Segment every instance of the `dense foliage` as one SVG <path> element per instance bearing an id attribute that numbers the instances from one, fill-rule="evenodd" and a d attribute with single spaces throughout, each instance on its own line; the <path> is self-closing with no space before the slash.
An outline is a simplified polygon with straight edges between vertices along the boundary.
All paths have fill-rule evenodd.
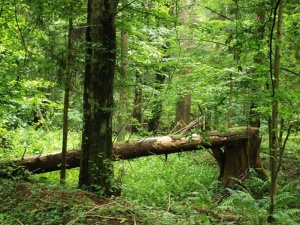
<path id="1" fill-rule="evenodd" d="M 186 100 L 190 121 L 181 121 L 187 123 L 195 119 L 205 118 L 206 126 L 212 129 L 223 129 L 227 127 L 248 125 L 259 120 L 264 142 L 264 163 L 268 169 L 268 144 L 273 102 L 279 102 L 278 153 L 284 165 L 290 164 L 299 167 L 298 135 L 300 118 L 299 94 L 300 90 L 300 6 L 298 1 L 292 0 L 285 3 L 282 28 L 282 43 L 277 40 L 277 11 L 280 1 L 268 0 L 245 1 L 241 0 L 219 2 L 214 0 L 195 1 L 179 0 L 137 1 L 119 3 L 116 17 L 117 35 L 117 65 L 114 83 L 114 115 L 113 122 L 115 142 L 123 127 L 126 132 L 125 140 L 157 134 L 170 133 L 178 123 L 179 102 L 190 96 L 190 102 Z M 72 53 L 69 116 L 69 148 L 80 146 L 80 134 L 82 127 L 83 76 L 86 59 L 86 47 L 85 36 L 87 7 L 85 1 L 55 0 L 47 1 L 29 0 L 11 1 L 0 2 L 0 160 L 52 152 L 61 149 L 62 113 L 67 60 L 68 20 L 72 16 L 74 27 L 72 35 L 73 46 Z M 165 163 L 161 158 L 151 159 L 142 159 L 115 165 L 120 177 L 119 184 L 123 189 L 122 201 L 130 201 L 137 205 L 141 219 L 145 209 L 153 210 L 145 217 L 151 225 L 151 213 L 155 214 L 154 224 L 192 224 L 229 222 L 212 213 L 216 207 L 224 218 L 229 217 L 246 224 L 263 224 L 267 216 L 269 182 L 254 178 L 246 186 L 231 192 L 231 196 L 218 203 L 218 194 L 229 193 L 217 185 L 212 168 L 217 165 L 206 165 L 207 161 L 199 163 L 196 155 L 190 154 L 183 156 L 173 156 Z M 276 200 L 278 210 L 275 216 L 279 224 L 296 224 L 300 222 L 295 215 L 299 212 L 299 183 L 296 179 L 298 168 L 292 176 L 292 168 L 279 172 L 279 188 Z M 276 46 L 281 48 L 280 77 L 279 89 L 274 92 L 274 58 Z M 10 215 L 0 211 L 0 223 L 15 224 L 19 221 L 11 219 Z M 12 196 L 10 201 L 4 202 L 7 211 L 15 207 Z M 27 215 L 26 223 L 45 224 Z M 2 195 L 7 198 L 14 190 L 14 184 Z M 53 183 L 57 183 L 56 175 L 45 175 Z M 11 184 L 1 181 L 0 192 Z M 71 172 L 72 185 L 76 181 L 77 172 Z M 52 218 L 63 215 L 55 212 Z M 20 217 L 23 209 L 17 209 Z M 48 224 L 60 224 L 58 220 Z M 46 218 L 42 210 L 41 219 Z M 154 123 L 152 130 L 147 126 Z M 134 213 L 130 207 L 127 212 Z M 197 128 L 191 132 L 200 132 Z"/>
<path id="2" fill-rule="evenodd" d="M 128 45 L 126 77 L 120 76 L 121 65 L 119 60 L 116 74 L 115 91 L 116 109 L 122 104 L 126 104 L 128 109 L 124 112 L 116 110 L 115 114 L 127 113 L 128 124 L 133 122 L 132 116 L 134 91 L 139 86 L 142 91 L 141 107 L 142 113 L 142 122 L 147 123 L 153 116 L 152 106 L 157 98 L 162 100 L 163 107 L 160 131 L 164 132 L 171 129 L 175 122 L 176 101 L 188 93 L 192 95 L 191 110 L 192 119 L 204 114 L 209 118 L 209 122 L 216 126 L 229 124 L 237 125 L 246 124 L 249 119 L 249 108 L 250 100 L 254 101 L 264 124 L 269 119 L 272 90 L 272 83 L 269 75 L 270 67 L 270 48 L 269 44 L 273 19 L 272 11 L 276 2 L 268 1 L 246 2 L 248 1 L 225 2 L 221 5 L 213 1 L 191 2 L 162 1 L 142 3 L 136 1 L 119 8 L 117 20 L 118 36 L 118 50 L 122 48 L 121 31 L 128 34 Z M 50 126 L 59 127 L 61 122 L 61 112 L 65 71 L 66 66 L 68 19 L 70 15 L 74 17 L 74 42 L 72 70 L 72 101 L 70 107 L 71 128 L 81 129 L 81 103 L 82 81 L 85 56 L 84 48 L 85 18 L 85 5 L 81 2 L 77 2 L 72 11 L 68 13 L 68 1 L 52 1 L 45 3 L 24 0 L 16 3 L 7 0 L 1 6 L 1 88 L 1 124 L 10 128 L 23 127 L 32 124 L 36 107 L 45 108 L 45 122 Z M 297 120 L 299 111 L 297 95 L 299 72 L 299 8 L 287 3 L 285 13 L 282 50 L 282 76 L 280 98 L 281 102 L 281 118 L 288 120 Z M 156 79 L 158 73 L 166 78 L 158 90 Z M 126 90 L 126 103 L 121 102 L 118 94 L 122 89 Z M 184 13 L 188 15 L 184 21 L 178 17 Z M 131 18 L 124 20 L 124 13 Z"/>

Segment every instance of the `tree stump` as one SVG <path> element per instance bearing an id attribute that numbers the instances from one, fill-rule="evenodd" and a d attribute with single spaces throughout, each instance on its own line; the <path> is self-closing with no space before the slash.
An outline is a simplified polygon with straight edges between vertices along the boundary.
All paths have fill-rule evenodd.
<path id="1" fill-rule="evenodd" d="M 267 174 L 265 170 L 262 165 L 260 155 L 260 147 L 261 139 L 258 135 L 258 130 L 249 129 L 247 134 L 248 138 L 234 143 L 234 145 L 227 146 L 223 147 L 216 147 L 212 148 L 212 152 L 214 157 L 218 163 L 220 171 L 219 179 L 225 187 L 233 188 L 238 181 L 242 181 L 249 177 L 249 173 L 251 168 L 255 170 L 259 177 L 266 178 Z"/>

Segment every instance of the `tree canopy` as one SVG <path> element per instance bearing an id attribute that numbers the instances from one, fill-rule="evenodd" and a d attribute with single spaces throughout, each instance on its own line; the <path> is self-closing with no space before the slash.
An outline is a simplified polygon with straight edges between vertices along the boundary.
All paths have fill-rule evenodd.
<path id="1" fill-rule="evenodd" d="M 189 120 L 203 118 L 203 128 L 196 127 L 190 132 L 201 133 L 208 129 L 224 130 L 230 127 L 247 126 L 260 126 L 262 134 L 269 134 L 271 159 L 276 159 L 272 168 L 277 176 L 280 168 L 286 142 L 291 132 L 297 132 L 300 120 L 299 94 L 300 90 L 300 9 L 298 1 L 268 0 L 258 0 L 250 1 L 240 0 L 219 2 L 215 0 L 194 1 L 190 0 L 118 1 L 85 1 L 53 0 L 49 1 L 27 0 L 14 1 L 8 0 L 0 2 L 0 121 L 1 147 L 6 148 L 6 134 L 11 130 L 31 127 L 48 131 L 62 128 L 65 85 L 66 76 L 70 76 L 69 82 L 70 100 L 68 107 L 69 130 L 83 131 L 82 141 L 83 153 L 93 157 L 85 157 L 82 166 L 86 165 L 88 170 L 81 169 L 80 186 L 93 184 L 93 179 L 105 186 L 101 177 L 91 177 L 93 168 L 87 166 L 92 160 L 100 171 L 104 161 L 97 161 L 96 158 L 107 157 L 109 165 L 103 173 L 109 177 L 113 176 L 111 163 L 112 155 L 112 145 L 117 139 L 127 141 L 136 135 L 141 136 L 170 133 L 189 122 L 177 116 L 185 111 Z M 69 29 L 69 18 L 72 18 L 72 29 Z M 68 38 L 72 40 L 72 47 L 68 46 Z M 186 97 L 184 105 L 178 104 Z"/>

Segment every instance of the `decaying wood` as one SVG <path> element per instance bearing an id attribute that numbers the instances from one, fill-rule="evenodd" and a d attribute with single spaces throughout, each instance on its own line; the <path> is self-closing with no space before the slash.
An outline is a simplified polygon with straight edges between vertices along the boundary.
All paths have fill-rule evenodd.
<path id="1" fill-rule="evenodd" d="M 245 140 L 240 140 L 237 145 L 227 146 L 222 149 L 218 147 L 213 147 L 212 150 L 213 155 L 217 162 L 220 168 L 220 174 L 219 178 L 223 185 L 227 187 L 234 187 L 238 180 L 242 181 L 249 177 L 250 168 L 254 169 L 260 178 L 266 178 L 267 174 L 264 168 L 263 168 L 260 156 L 260 148 L 261 138 L 257 134 L 259 129 L 252 129 L 253 133 Z"/>
<path id="2" fill-rule="evenodd" d="M 187 133 L 186 132 L 191 130 L 193 128 L 198 127 L 198 129 L 204 131 L 209 129 L 206 129 L 206 123 L 205 116 L 202 116 L 198 119 L 196 119 L 191 122 L 192 123 L 187 124 L 182 120 L 178 121 L 177 123 L 170 133 L 170 134 L 174 135 L 181 134 Z"/>
<path id="3" fill-rule="evenodd" d="M 114 160 L 118 160 L 131 159 L 146 156 L 168 154 L 196 150 L 204 148 L 211 148 L 214 156 L 216 159 L 220 167 L 220 179 L 228 179 L 232 176 L 237 178 L 252 167 L 258 168 L 261 171 L 263 171 L 260 161 L 259 148 L 260 141 L 254 145 L 251 141 L 256 138 L 255 135 L 257 128 L 231 128 L 233 129 L 228 129 L 226 133 L 211 131 L 201 136 L 196 134 L 189 136 L 167 136 L 147 138 L 142 140 L 123 143 L 118 143 L 113 145 L 114 156 Z M 12 160 L 16 165 L 24 167 L 33 173 L 41 173 L 60 170 L 61 152 L 44 155 L 21 158 Z M 67 168 L 72 168 L 79 167 L 80 163 L 81 152 L 80 149 L 67 151 Z M 222 182 L 227 186 L 232 185 L 226 181 Z M 10 162 L 3 162 L 0 164 L 4 165 Z"/>

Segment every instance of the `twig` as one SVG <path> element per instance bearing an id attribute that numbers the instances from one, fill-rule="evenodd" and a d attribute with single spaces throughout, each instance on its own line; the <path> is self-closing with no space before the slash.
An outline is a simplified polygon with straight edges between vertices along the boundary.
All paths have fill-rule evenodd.
<path id="1" fill-rule="evenodd" d="M 293 41 L 293 45 L 294 43 L 297 47 L 298 46 L 299 49 L 300 45 L 290 37 L 286 34 L 284 32 L 283 35 L 287 37 L 292 43 Z"/>
<path id="2" fill-rule="evenodd" d="M 132 1 L 127 4 L 123 6 L 118 10 L 117 11 L 115 14 L 115 15 L 127 8 L 136 1 L 138 0 L 134 0 Z"/>
<path id="3" fill-rule="evenodd" d="M 101 205 L 97 205 L 97 206 L 91 209 L 84 213 L 85 214 L 87 214 L 95 210 L 100 208 L 105 207 L 114 203 L 116 202 L 114 201 L 115 202 L 110 202 L 106 204 Z M 73 220 L 72 221 L 74 224 L 80 217 L 79 216 L 77 217 Z"/>
<path id="4" fill-rule="evenodd" d="M 167 212 L 169 212 L 171 204 L 171 195 L 169 193 L 168 200 L 168 205 Z"/>
<path id="5" fill-rule="evenodd" d="M 49 201 L 42 199 L 38 199 L 41 201 L 45 203 L 54 204 L 58 204 L 60 202 L 55 202 Z"/>
<path id="6" fill-rule="evenodd" d="M 290 124 L 288 128 L 287 132 L 283 145 L 280 149 L 279 158 L 279 160 L 276 172 L 276 177 L 279 172 L 282 165 L 283 158 L 283 154 L 285 150 L 286 144 L 288 140 L 291 130 L 293 126 L 293 124 Z"/>
<path id="7" fill-rule="evenodd" d="M 300 74 L 290 70 L 286 68 L 280 68 L 280 69 L 293 74 L 293 75 L 300 76 Z"/>
<path id="8" fill-rule="evenodd" d="M 19 220 L 17 220 L 18 223 L 22 225 L 25 225 Z"/>
<path id="9" fill-rule="evenodd" d="M 136 222 L 136 219 L 133 213 L 130 211 L 131 216 L 132 214 L 134 225 L 138 224 Z"/>
<path id="10" fill-rule="evenodd" d="M 183 134 L 187 131 L 191 129 L 193 127 L 199 123 L 199 120 L 197 119 L 193 121 L 184 128 L 179 134 Z"/>
<path id="11" fill-rule="evenodd" d="M 41 120 L 42 124 L 47 132 L 51 131 L 50 130 L 45 119 L 44 118 L 41 110 L 39 105 L 36 105 L 36 111 L 40 120 Z"/>
<path id="12" fill-rule="evenodd" d="M 230 18 L 222 14 L 215 11 L 208 7 L 206 7 L 204 8 L 224 18 L 228 20 L 233 22 L 234 21 Z"/>
<path id="13" fill-rule="evenodd" d="M 178 122 L 181 123 L 180 122 L 184 123 L 185 127 L 182 128 L 175 132 L 173 132 L 176 128 L 178 125 L 178 123 L 177 124 L 172 130 L 170 133 L 171 134 L 183 134 L 187 131 L 189 130 L 196 125 L 200 124 L 199 123 L 199 119 L 197 119 L 193 121 L 190 124 L 186 125 L 182 120 Z M 201 119 L 204 117 L 199 118 Z"/>
<path id="14" fill-rule="evenodd" d="M 107 216 L 95 215 L 91 214 L 93 215 L 88 215 L 86 216 L 93 217 L 97 217 L 105 219 L 110 219 L 115 220 L 126 221 L 129 219 L 122 217 L 124 218 L 120 217 L 115 217 Z"/>
<path id="15" fill-rule="evenodd" d="M 86 214 L 91 212 L 100 208 L 107 207 L 105 206 L 111 205 L 117 202 L 114 201 L 112 202 L 110 202 L 106 204 L 100 205 L 95 206 L 95 207 L 90 210 L 86 212 Z"/>
<path id="16" fill-rule="evenodd" d="M 23 148 L 25 148 L 22 156 L 22 159 L 24 159 L 27 149 L 27 145 Z"/>

